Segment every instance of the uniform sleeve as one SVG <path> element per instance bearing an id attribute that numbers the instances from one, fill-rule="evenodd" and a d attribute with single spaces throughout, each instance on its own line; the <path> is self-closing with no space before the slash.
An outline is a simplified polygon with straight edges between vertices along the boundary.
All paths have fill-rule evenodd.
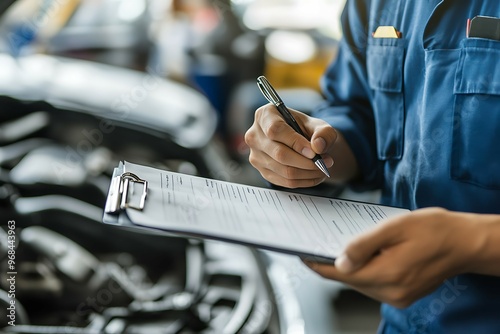
<path id="1" fill-rule="evenodd" d="M 366 67 L 366 47 L 368 20 L 368 10 L 365 1 L 353 0 L 348 0 L 341 18 L 343 33 L 343 37 L 339 45 L 339 50 L 335 61 L 330 65 L 322 79 L 321 86 L 327 100 L 314 111 L 313 116 L 323 119 L 343 134 L 351 148 L 357 160 L 361 173 L 361 178 L 355 181 L 354 186 L 360 187 L 364 190 L 378 188 L 381 182 L 381 162 L 377 159 L 376 140 L 374 118 L 370 101 L 371 93 L 368 83 Z"/>

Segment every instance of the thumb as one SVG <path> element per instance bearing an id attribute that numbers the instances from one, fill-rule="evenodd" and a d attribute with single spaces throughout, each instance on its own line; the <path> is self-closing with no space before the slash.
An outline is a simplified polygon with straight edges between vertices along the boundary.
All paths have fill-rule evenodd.
<path id="1" fill-rule="evenodd" d="M 348 274 L 353 272 L 359 267 L 357 263 L 353 262 L 350 258 L 346 253 L 342 253 L 342 254 L 338 256 L 335 260 L 334 264 L 335 266 L 338 270 L 339 271 L 343 273 Z"/>
<path id="2" fill-rule="evenodd" d="M 335 261 L 335 267 L 341 272 L 347 274 L 352 273 L 362 267 L 367 263 L 383 249 L 397 243 L 399 235 L 397 225 L 393 224 L 384 223 L 371 231 L 360 235 L 349 243 L 342 254 L 337 257 Z"/>
<path id="3" fill-rule="evenodd" d="M 311 137 L 311 147 L 315 153 L 322 154 L 327 154 L 333 146 L 338 136 L 337 131 L 332 127 L 328 124 L 321 124 L 323 125 L 317 126 L 313 129 L 313 133 Z"/>

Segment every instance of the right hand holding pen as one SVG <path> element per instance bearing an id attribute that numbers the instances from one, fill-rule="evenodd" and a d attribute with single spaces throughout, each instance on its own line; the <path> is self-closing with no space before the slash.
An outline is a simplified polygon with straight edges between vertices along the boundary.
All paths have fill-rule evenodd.
<path id="1" fill-rule="evenodd" d="M 330 153 L 337 138 L 338 134 L 330 125 L 322 120 L 310 117 L 293 109 L 289 109 L 307 136 L 311 138 L 310 142 L 291 128 L 284 120 L 273 105 L 269 104 L 258 109 L 255 114 L 254 123 L 246 133 L 245 140 L 250 149 L 249 161 L 261 174 L 267 180 L 276 185 L 291 188 L 311 187 L 319 184 L 326 179 L 325 175 L 319 170 L 311 159 L 317 154 L 321 154 L 328 169 L 333 166 L 333 160 Z"/>

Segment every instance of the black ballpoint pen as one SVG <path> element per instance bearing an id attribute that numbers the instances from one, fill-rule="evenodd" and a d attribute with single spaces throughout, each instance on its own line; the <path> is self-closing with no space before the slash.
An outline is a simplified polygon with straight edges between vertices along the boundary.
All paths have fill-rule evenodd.
<path id="1" fill-rule="evenodd" d="M 292 127 L 295 131 L 304 137 L 308 139 L 300 127 L 297 122 L 275 90 L 269 82 L 264 76 L 259 76 L 257 79 L 257 84 L 260 90 L 266 99 L 275 106 L 282 116 L 288 125 Z M 330 174 L 323 160 L 319 154 L 316 154 L 314 158 L 312 159 L 316 166 L 328 177 L 330 177 Z"/>

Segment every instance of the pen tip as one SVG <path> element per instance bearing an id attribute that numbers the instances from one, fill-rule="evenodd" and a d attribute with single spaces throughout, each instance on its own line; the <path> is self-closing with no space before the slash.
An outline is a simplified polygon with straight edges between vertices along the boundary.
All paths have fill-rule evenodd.
<path id="1" fill-rule="evenodd" d="M 315 165 L 329 178 L 330 178 L 330 174 L 327 167 L 322 159 L 319 159 L 315 161 Z"/>

